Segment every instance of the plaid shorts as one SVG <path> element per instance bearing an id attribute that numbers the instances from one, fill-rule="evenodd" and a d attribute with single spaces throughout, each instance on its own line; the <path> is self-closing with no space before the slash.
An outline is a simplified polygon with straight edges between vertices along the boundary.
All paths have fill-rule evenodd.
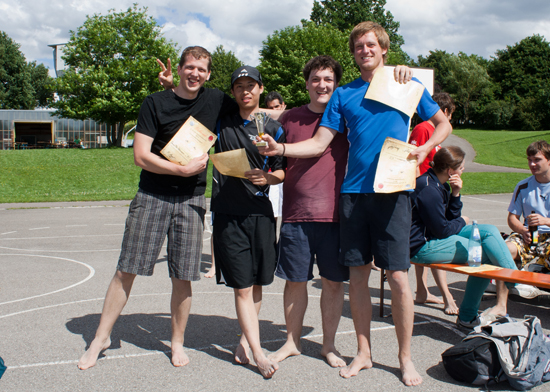
<path id="1" fill-rule="evenodd" d="M 118 263 L 117 270 L 128 273 L 147 276 L 152 275 L 165 239 L 168 235 L 167 257 L 169 270 L 169 276 L 182 280 L 195 281 L 200 279 L 200 266 L 203 244 L 204 219 L 206 208 L 205 195 L 193 196 L 165 196 L 148 193 L 140 189 L 131 203 L 125 229 L 121 252 Z"/>
<path id="2" fill-rule="evenodd" d="M 529 264 L 538 264 L 546 268 L 546 270 L 550 270 L 550 233 L 545 233 L 539 234 L 539 244 L 535 247 L 532 250 L 529 245 L 524 243 L 523 236 L 518 233 L 512 233 L 506 240 L 506 242 L 511 242 L 516 245 L 521 261 L 521 265 L 518 265 L 518 269 L 522 269 Z"/>

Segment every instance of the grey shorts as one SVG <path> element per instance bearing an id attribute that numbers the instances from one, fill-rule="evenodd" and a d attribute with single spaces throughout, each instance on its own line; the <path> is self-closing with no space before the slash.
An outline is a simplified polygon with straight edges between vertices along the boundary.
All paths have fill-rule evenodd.
<path id="1" fill-rule="evenodd" d="M 203 243 L 204 218 L 206 209 L 205 195 L 193 196 L 165 196 L 152 194 L 145 192 L 140 189 L 131 203 L 125 229 L 121 252 L 118 263 L 117 270 L 128 273 L 147 276 L 152 275 L 165 239 L 168 235 L 167 257 L 169 270 L 169 276 L 182 280 L 195 281 L 200 279 L 200 265 Z"/>

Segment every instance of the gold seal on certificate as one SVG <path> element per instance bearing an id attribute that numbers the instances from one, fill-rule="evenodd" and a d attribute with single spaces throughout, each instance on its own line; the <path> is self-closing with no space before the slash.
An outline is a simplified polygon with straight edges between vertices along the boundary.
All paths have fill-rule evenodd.
<path id="1" fill-rule="evenodd" d="M 189 116 L 188 120 L 184 123 L 166 146 L 161 150 L 161 154 L 170 161 L 185 166 L 191 160 L 208 152 L 215 142 L 217 138 L 215 134 L 211 132 L 201 123 L 191 116 Z"/>
<path id="2" fill-rule="evenodd" d="M 393 138 L 387 137 L 383 145 L 380 155 L 375 176 L 374 185 L 374 193 L 390 193 L 414 189 L 416 184 L 416 172 L 417 162 L 416 158 L 412 159 L 408 159 L 409 154 L 418 147 L 410 144 Z"/>
<path id="3" fill-rule="evenodd" d="M 270 117 L 270 115 L 264 112 L 258 112 L 250 115 L 251 119 L 251 120 L 255 120 L 258 133 L 260 140 L 263 135 L 265 130 L 265 126 L 268 122 Z M 266 142 L 262 140 L 256 142 L 256 146 L 260 146 L 264 147 L 267 146 L 267 142 Z"/>

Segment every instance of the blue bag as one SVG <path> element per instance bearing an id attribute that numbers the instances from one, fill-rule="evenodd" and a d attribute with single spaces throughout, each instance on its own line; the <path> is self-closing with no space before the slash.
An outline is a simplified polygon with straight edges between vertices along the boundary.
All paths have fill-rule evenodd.
<path id="1" fill-rule="evenodd" d="M 1 379 L 4 373 L 7 368 L 4 363 L 3 359 L 0 356 L 0 379 Z"/>

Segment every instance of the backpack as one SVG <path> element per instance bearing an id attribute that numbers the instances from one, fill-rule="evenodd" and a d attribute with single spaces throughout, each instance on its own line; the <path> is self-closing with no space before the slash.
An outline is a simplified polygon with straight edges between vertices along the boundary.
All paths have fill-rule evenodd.
<path id="1" fill-rule="evenodd" d="M 524 320 L 517 320 L 507 317 L 503 317 L 484 327 L 477 327 L 457 345 L 445 351 L 442 355 L 445 368 L 450 375 L 459 381 L 482 384 L 485 379 L 487 383 L 508 380 L 511 387 L 517 390 L 527 390 L 550 380 L 550 338 L 544 334 L 539 318 L 532 316 L 525 316 Z M 501 374 L 497 373 L 497 369 L 500 364 Z M 482 345 L 482 341 L 490 345 Z M 470 347 L 469 351 L 466 347 Z"/>
<path id="2" fill-rule="evenodd" d="M 488 385 L 498 383 L 501 379 L 505 378 L 503 370 L 498 359 L 498 351 L 494 342 L 488 340 L 481 337 L 475 337 L 471 339 L 464 340 L 442 353 L 443 365 L 448 374 L 454 379 L 461 382 L 476 385 Z"/>

